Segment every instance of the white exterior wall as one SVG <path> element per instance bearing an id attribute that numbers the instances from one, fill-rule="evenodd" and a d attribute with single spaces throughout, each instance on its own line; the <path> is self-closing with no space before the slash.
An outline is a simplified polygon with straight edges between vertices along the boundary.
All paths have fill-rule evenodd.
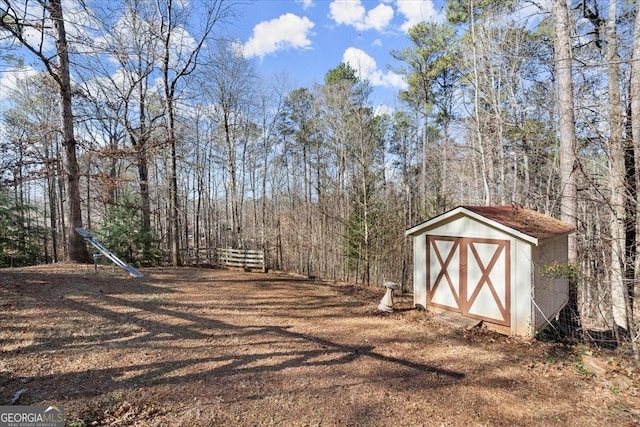
<path id="1" fill-rule="evenodd" d="M 441 223 L 425 232 L 430 235 L 434 235 L 455 237 L 476 238 L 501 239 L 506 240 L 511 237 L 499 230 L 491 228 L 468 217 L 461 215 L 445 223 Z"/>
<path id="2" fill-rule="evenodd" d="M 426 234 L 422 233 L 413 237 L 413 263 L 414 261 L 413 271 L 414 306 L 425 309 L 427 308 L 426 276 L 426 260 L 427 256 L 426 249 Z"/>
<path id="3" fill-rule="evenodd" d="M 540 271 L 543 267 L 551 265 L 555 262 L 562 264 L 568 262 L 567 245 L 567 236 L 561 236 L 563 237 L 545 242 L 539 247 L 534 247 L 534 264 L 535 268 L 534 277 L 534 288 L 535 300 L 532 301 L 532 309 L 534 324 L 536 330 L 546 324 L 548 318 L 550 321 L 568 301 L 569 293 L 569 281 L 565 278 L 553 278 L 542 275 Z"/>
<path id="4" fill-rule="evenodd" d="M 511 237 L 511 245 L 512 249 L 511 262 L 512 266 L 511 273 L 511 333 L 515 335 L 527 336 L 532 334 L 532 315 L 531 311 L 533 270 L 532 272 L 532 247 L 535 247 L 527 242 Z"/>

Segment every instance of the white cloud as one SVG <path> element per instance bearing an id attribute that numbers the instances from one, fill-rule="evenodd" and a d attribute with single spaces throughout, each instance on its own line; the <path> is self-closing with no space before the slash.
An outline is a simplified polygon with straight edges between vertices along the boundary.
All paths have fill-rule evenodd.
<path id="1" fill-rule="evenodd" d="M 16 4 L 11 4 L 11 8 L 16 16 L 23 21 L 24 25 L 21 26 L 23 39 L 35 48 L 47 53 L 51 52 L 55 50 L 55 41 L 51 36 L 53 30 L 50 25 L 43 26 L 41 21 L 44 13 L 40 4 L 35 2 L 13 2 Z"/>
<path id="2" fill-rule="evenodd" d="M 181 26 L 178 26 L 173 29 L 171 37 L 170 66 L 173 69 L 179 69 L 179 67 L 183 66 L 184 61 L 196 48 L 197 42 L 185 28 Z"/>
<path id="3" fill-rule="evenodd" d="M 257 56 L 261 58 L 268 54 L 281 50 L 288 49 L 306 49 L 311 46 L 311 42 L 308 37 L 315 24 L 306 17 L 300 17 L 291 13 L 287 13 L 273 20 L 261 22 L 254 27 L 252 36 L 243 46 L 243 52 L 246 57 L 252 57 Z"/>
<path id="4" fill-rule="evenodd" d="M 374 8 L 367 12 L 365 8 L 362 4 L 361 0 L 334 0 L 330 5 L 330 17 L 338 24 L 350 25 L 360 31 L 365 30 L 374 29 L 379 31 L 388 26 L 393 17 L 394 13 L 393 8 L 385 4 L 381 3 Z"/>
<path id="5" fill-rule="evenodd" d="M 368 79 L 377 69 L 377 65 L 375 59 L 367 54 L 367 53 L 357 48 L 350 47 L 345 50 L 343 57 L 343 62 L 348 64 L 356 70 L 360 79 Z"/>
<path id="6" fill-rule="evenodd" d="M 330 16 L 336 23 L 340 24 L 351 25 L 362 20 L 365 15 L 365 9 L 362 5 L 359 0 L 355 1 L 343 1 L 335 0 L 330 5 Z"/>
<path id="7" fill-rule="evenodd" d="M 375 59 L 362 50 L 352 47 L 348 47 L 343 54 L 343 62 L 348 64 L 355 69 L 358 77 L 362 80 L 368 80 L 374 86 L 382 86 L 402 89 L 406 88 L 406 83 L 403 76 L 389 71 L 386 73 L 379 69 Z"/>
<path id="8" fill-rule="evenodd" d="M 537 26 L 544 17 L 546 13 L 550 13 L 552 9 L 551 0 L 540 0 L 538 1 L 524 4 L 513 12 L 511 16 L 512 20 L 519 25 L 524 25 L 532 28 Z"/>
<path id="9" fill-rule="evenodd" d="M 304 10 L 305 10 L 313 6 L 314 5 L 313 0 L 295 0 L 295 2 L 301 4 Z"/>
<path id="10" fill-rule="evenodd" d="M 67 38 L 73 52 L 82 53 L 92 53 L 91 47 L 87 46 L 87 41 L 92 40 L 100 36 L 96 33 L 96 29 L 102 28 L 103 24 L 85 5 L 73 0 L 63 0 L 63 9 Z"/>
<path id="11" fill-rule="evenodd" d="M 443 16 L 436 11 L 432 0 L 397 0 L 397 6 L 399 13 L 403 15 L 406 19 L 404 23 L 401 27 L 403 31 L 407 32 L 410 28 L 423 21 L 429 22 L 430 21 L 439 21 L 443 19 Z"/>
<path id="12" fill-rule="evenodd" d="M 18 86 L 18 82 L 27 78 L 38 74 L 38 71 L 33 68 L 29 67 L 23 68 L 10 68 L 6 70 L 2 73 L 0 73 L 0 94 L 4 94 L 7 95 L 12 92 L 16 90 Z M 4 96 L 0 96 L 0 99 L 5 97 Z"/>
<path id="13" fill-rule="evenodd" d="M 130 79 L 122 69 L 118 69 L 109 77 L 98 77 L 84 81 L 83 84 L 84 89 L 89 92 L 91 96 L 99 100 L 111 100 L 118 99 L 130 89 Z M 137 99 L 136 95 L 131 97 L 132 100 Z"/>
<path id="14" fill-rule="evenodd" d="M 392 19 L 394 14 L 393 8 L 389 6 L 380 3 L 377 7 L 368 12 L 365 18 L 364 25 L 365 27 L 361 29 L 373 28 L 377 30 L 381 30 L 385 28 L 389 23 Z"/>

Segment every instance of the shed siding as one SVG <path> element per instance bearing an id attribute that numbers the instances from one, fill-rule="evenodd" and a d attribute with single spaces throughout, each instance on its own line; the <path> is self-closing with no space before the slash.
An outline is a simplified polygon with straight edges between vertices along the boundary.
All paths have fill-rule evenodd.
<path id="1" fill-rule="evenodd" d="M 457 237 L 476 238 L 505 239 L 505 233 L 487 226 L 471 218 L 461 215 L 450 219 L 452 220 L 445 223 L 442 223 L 426 231 L 427 234 L 435 235 Z"/>
<path id="2" fill-rule="evenodd" d="M 414 264 L 413 275 L 414 285 L 413 283 L 414 293 L 414 306 L 427 309 L 426 278 L 426 261 L 427 263 L 426 255 L 426 234 L 415 235 L 413 239 L 414 250 L 413 251 L 414 255 L 413 260 Z"/>
<path id="3" fill-rule="evenodd" d="M 521 335 L 526 335 L 530 334 L 531 326 L 531 300 L 532 296 L 531 281 L 533 273 L 531 267 L 532 254 L 531 251 L 532 246 L 526 242 L 518 239 L 512 239 L 512 261 L 513 265 L 512 272 L 512 312 L 511 310 L 512 319 L 511 328 L 512 334 Z"/>
<path id="4" fill-rule="evenodd" d="M 533 265 L 535 266 L 534 277 L 534 286 L 535 300 L 532 300 L 532 304 L 533 322 L 536 329 L 544 325 L 547 319 L 552 319 L 564 305 L 568 302 L 569 284 L 568 279 L 564 278 L 553 278 L 541 274 L 541 269 L 554 263 L 566 263 L 568 259 L 567 254 L 567 236 L 546 243 L 543 247 L 536 247 L 533 249 L 534 257 Z"/>

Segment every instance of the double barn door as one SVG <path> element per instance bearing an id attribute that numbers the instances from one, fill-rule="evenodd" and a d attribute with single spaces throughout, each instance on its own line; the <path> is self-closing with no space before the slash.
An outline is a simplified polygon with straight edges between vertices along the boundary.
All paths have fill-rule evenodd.
<path id="1" fill-rule="evenodd" d="M 510 242 L 506 240 L 436 236 L 427 236 L 427 303 L 433 306 L 460 313 L 467 316 L 510 327 Z"/>

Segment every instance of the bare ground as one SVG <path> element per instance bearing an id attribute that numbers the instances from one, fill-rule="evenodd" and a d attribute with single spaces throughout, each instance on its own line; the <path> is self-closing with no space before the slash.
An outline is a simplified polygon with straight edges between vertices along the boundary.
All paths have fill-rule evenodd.
<path id="1" fill-rule="evenodd" d="M 91 266 L 60 265 L 0 270 L 0 404 L 63 404 L 68 425 L 213 426 L 545 426 L 640 426 L 640 374 L 620 353 L 589 353 L 588 349 L 500 336 L 485 330 L 451 324 L 429 313 L 410 309 L 409 297 L 396 298 L 396 312 L 382 315 L 375 310 L 384 290 L 308 280 L 284 275 L 198 269 L 145 269 L 143 279 L 134 279 L 104 266 L 96 275 Z"/>

